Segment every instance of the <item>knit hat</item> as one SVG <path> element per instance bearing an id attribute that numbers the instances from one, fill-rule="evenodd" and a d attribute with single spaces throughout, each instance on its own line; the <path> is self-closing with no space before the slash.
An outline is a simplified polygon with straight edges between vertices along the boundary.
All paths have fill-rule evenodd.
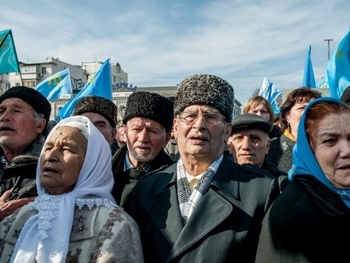
<path id="1" fill-rule="evenodd" d="M 73 111 L 72 116 L 81 115 L 84 113 L 89 112 L 97 113 L 105 117 L 110 123 L 113 128 L 117 127 L 116 126 L 117 120 L 117 107 L 113 102 L 113 101 L 107 99 L 99 96 L 91 95 L 93 96 L 88 96 L 84 97 L 77 102 L 75 106 Z"/>
<path id="2" fill-rule="evenodd" d="M 161 124 L 165 128 L 167 132 L 171 132 L 173 121 L 173 105 L 171 101 L 165 97 L 158 94 L 145 91 L 139 91 L 131 94 L 128 98 L 126 106 L 125 114 L 123 119 L 123 123 L 126 124 L 128 120 L 137 117 L 141 117 L 150 119 L 155 121 Z"/>
<path id="3" fill-rule="evenodd" d="M 271 132 L 272 126 L 272 125 L 270 121 L 258 115 L 254 114 L 247 113 L 238 116 L 233 119 L 232 124 L 232 128 L 231 135 L 236 132 L 241 130 L 252 129 L 256 129 L 261 130 L 267 133 Z"/>
<path id="4" fill-rule="evenodd" d="M 51 105 L 49 101 L 39 92 L 33 88 L 31 88 L 24 86 L 17 86 L 9 89 L 3 94 L 0 97 L 0 102 L 1 104 L 3 100 L 10 98 L 18 98 L 24 101 L 30 105 L 37 113 L 42 114 L 43 114 L 47 124 L 49 120 L 51 112 Z"/>
<path id="5" fill-rule="evenodd" d="M 234 91 L 231 85 L 226 81 L 216 76 L 211 75 L 207 74 L 200 74 L 191 76 L 183 80 L 180 84 L 175 98 L 174 105 L 174 115 L 176 116 L 180 114 L 185 108 L 191 105 L 197 104 L 204 105 L 208 105 L 215 108 L 221 112 L 226 119 L 226 121 L 231 121 L 233 109 Z"/>

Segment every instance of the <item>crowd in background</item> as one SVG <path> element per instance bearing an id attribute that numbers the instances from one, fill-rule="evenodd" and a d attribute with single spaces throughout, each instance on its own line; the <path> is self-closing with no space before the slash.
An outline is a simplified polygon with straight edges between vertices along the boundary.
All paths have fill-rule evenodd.
<path id="1" fill-rule="evenodd" d="M 51 108 L 47 99 L 36 90 L 21 86 L 11 88 L 0 96 L 0 262 L 335 262 L 347 259 L 347 243 L 343 241 L 350 235 L 350 121 L 350 86 L 340 99 L 325 97 L 315 89 L 300 87 L 289 93 L 276 116 L 269 101 L 261 96 L 253 96 L 244 106 L 242 114 L 232 119 L 233 101 L 233 88 L 226 80 L 210 74 L 191 75 L 181 82 L 175 97 L 167 98 L 158 94 L 142 91 L 132 93 L 128 99 L 123 120 L 117 121 L 117 107 L 112 101 L 98 96 L 87 96 L 78 101 L 71 116 L 58 122 L 49 120 Z"/>

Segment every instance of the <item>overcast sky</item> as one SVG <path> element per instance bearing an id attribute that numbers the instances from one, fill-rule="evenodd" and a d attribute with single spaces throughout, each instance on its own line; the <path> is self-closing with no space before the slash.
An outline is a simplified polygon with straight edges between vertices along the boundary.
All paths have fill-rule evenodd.
<path id="1" fill-rule="evenodd" d="M 202 73 L 214 74 L 225 79 L 233 86 L 236 98 L 243 104 L 251 97 L 254 90 L 261 87 L 264 76 L 281 89 L 298 88 L 302 83 L 305 59 L 309 45 L 313 46 L 311 56 L 317 84 L 325 75 L 328 56 L 328 47 L 325 39 L 334 39 L 330 43 L 331 55 L 350 28 L 350 0 L 311 0 L 307 1 L 293 0 L 269 0 L 265 1 L 253 0 L 110 0 L 89 1 L 69 0 L 52 1 L 40 0 L 26 1 L 12 0 L 1 2 L 0 30 L 12 29 L 19 61 L 31 63 L 45 62 L 47 57 L 54 57 L 71 64 L 79 66 L 81 62 L 102 61 L 110 57 L 112 63 L 118 62 L 129 77 L 129 83 L 139 87 L 158 86 L 169 86 L 178 84 L 185 78 L 193 74 Z"/>

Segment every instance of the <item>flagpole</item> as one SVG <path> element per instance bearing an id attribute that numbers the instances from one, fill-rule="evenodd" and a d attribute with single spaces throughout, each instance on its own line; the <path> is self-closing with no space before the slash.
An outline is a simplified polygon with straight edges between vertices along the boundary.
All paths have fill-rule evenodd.
<path id="1" fill-rule="evenodd" d="M 15 46 L 15 42 L 12 34 L 12 30 L 11 29 L 9 33 L 11 34 L 14 47 L 14 51 L 17 62 L 18 70 L 20 77 L 21 84 L 23 87 L 23 80 L 21 71 L 18 59 L 17 52 Z"/>
<path id="2" fill-rule="evenodd" d="M 330 41 L 333 41 L 333 39 L 325 39 L 323 40 L 328 42 L 328 62 L 330 59 Z"/>

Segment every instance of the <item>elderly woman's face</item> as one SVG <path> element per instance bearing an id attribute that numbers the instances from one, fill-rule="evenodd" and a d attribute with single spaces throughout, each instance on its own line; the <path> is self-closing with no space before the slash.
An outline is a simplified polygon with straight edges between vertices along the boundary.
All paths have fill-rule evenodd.
<path id="1" fill-rule="evenodd" d="M 345 120 L 350 120 L 350 113 L 343 113 L 338 115 L 333 114 L 329 115 L 319 122 L 318 127 L 317 126 L 313 135 L 315 145 L 312 146 L 316 158 L 321 168 L 330 182 L 337 188 L 342 189 L 350 187 L 350 122 Z"/>
<path id="2" fill-rule="evenodd" d="M 51 137 L 50 140 L 45 143 L 43 153 L 40 158 L 40 180 L 43 186 L 53 195 L 59 195 L 71 191 L 74 187 L 76 182 L 86 154 L 87 142 L 86 138 L 75 128 L 67 126 L 62 126 L 57 129 Z"/>

